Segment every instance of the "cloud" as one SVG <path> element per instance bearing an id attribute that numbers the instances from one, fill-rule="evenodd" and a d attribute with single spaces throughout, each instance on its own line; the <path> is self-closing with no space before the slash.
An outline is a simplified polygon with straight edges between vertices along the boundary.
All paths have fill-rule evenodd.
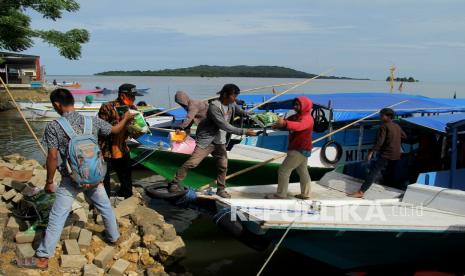
<path id="1" fill-rule="evenodd" d="M 379 47 L 386 48 L 409 49 L 415 49 L 417 50 L 428 49 L 428 47 L 424 45 L 419 44 L 399 43 L 371 43 L 367 44 L 362 44 L 370 48 L 374 48 Z"/>
<path id="2" fill-rule="evenodd" d="M 229 36 L 263 34 L 284 33 L 326 33 L 355 28 L 353 25 L 329 25 L 327 26 L 315 25 L 310 22 L 309 17 L 302 14 L 297 15 L 268 12 L 258 12 L 254 13 L 230 14 L 223 14 L 219 15 L 209 14 L 171 17 L 149 16 L 138 16 L 111 18 L 101 18 L 93 24 L 88 25 L 89 29 L 97 31 L 117 31 L 152 33 L 156 32 L 167 33 L 175 33 L 190 36 Z"/>
<path id="3" fill-rule="evenodd" d="M 465 42 L 449 41 L 439 41 L 435 42 L 430 42 L 408 43 L 372 43 L 366 43 L 362 45 L 370 48 L 377 47 L 387 48 L 394 49 L 402 49 L 423 50 L 430 49 L 438 47 L 457 48 L 465 48 Z"/>
<path id="4" fill-rule="evenodd" d="M 428 42 L 424 44 L 430 46 L 435 47 L 441 47 L 458 48 L 465 48 L 465 42 L 447 41 L 440 41 L 436 42 Z"/>

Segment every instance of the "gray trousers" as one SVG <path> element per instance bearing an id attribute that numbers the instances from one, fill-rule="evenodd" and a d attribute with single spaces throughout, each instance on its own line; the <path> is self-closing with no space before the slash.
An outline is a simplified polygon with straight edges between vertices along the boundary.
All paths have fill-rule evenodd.
<path id="1" fill-rule="evenodd" d="M 189 170 L 197 167 L 202 161 L 205 158 L 211 153 L 215 160 L 217 169 L 217 186 L 220 190 L 225 188 L 225 179 L 227 172 L 227 163 L 228 165 L 226 146 L 224 145 L 211 144 L 205 148 L 203 148 L 196 146 L 191 156 L 178 170 L 174 179 L 173 178 L 173 183 L 179 183 L 186 177 Z"/>
<path id="2" fill-rule="evenodd" d="M 278 184 L 277 195 L 281 197 L 287 197 L 290 176 L 293 170 L 296 170 L 300 178 L 301 195 L 308 197 L 310 193 L 311 187 L 311 179 L 307 169 L 308 165 L 307 164 L 308 158 L 298 151 L 290 150 L 281 165 L 278 171 Z"/>

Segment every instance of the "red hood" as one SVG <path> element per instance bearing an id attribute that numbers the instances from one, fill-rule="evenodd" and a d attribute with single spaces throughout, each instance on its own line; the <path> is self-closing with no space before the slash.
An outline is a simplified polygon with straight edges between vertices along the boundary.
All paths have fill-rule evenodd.
<path id="1" fill-rule="evenodd" d="M 299 113 L 299 115 L 310 112 L 313 106 L 313 102 L 307 97 L 303 96 L 299 96 L 298 98 L 297 96 L 297 102 L 298 100 L 301 106 L 301 109 Z"/>

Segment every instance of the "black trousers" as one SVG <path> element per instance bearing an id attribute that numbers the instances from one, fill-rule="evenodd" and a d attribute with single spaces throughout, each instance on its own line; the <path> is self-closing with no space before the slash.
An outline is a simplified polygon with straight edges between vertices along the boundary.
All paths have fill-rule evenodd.
<path id="1" fill-rule="evenodd" d="M 394 179 L 395 167 L 397 163 L 397 160 L 390 160 L 379 158 L 371 163 L 371 167 L 369 172 L 365 180 L 360 189 L 362 192 L 366 192 L 376 180 L 380 179 L 384 176 L 384 184 L 390 185 L 394 184 L 392 182 Z"/>
<path id="2" fill-rule="evenodd" d="M 104 181 L 104 186 L 109 198 L 111 193 L 110 178 L 111 171 L 115 171 L 121 186 L 118 192 L 117 191 L 117 196 L 127 198 L 132 196 L 132 185 L 133 187 L 132 178 L 132 170 L 130 160 L 129 153 L 120 158 L 116 159 L 111 159 L 107 160 L 107 164 L 108 168 Z"/>

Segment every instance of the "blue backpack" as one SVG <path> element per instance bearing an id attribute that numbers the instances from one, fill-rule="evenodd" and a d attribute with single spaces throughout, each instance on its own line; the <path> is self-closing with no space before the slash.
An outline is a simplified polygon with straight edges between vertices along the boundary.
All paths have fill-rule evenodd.
<path id="1" fill-rule="evenodd" d="M 96 137 L 92 133 L 92 118 L 84 116 L 84 130 L 82 134 L 76 134 L 69 122 L 66 118 L 60 117 L 57 121 L 63 129 L 70 139 L 68 149 L 68 158 L 67 162 L 68 168 L 71 172 L 71 177 L 80 188 L 84 185 L 96 186 L 104 179 L 107 169 L 100 149 L 98 145 Z"/>

